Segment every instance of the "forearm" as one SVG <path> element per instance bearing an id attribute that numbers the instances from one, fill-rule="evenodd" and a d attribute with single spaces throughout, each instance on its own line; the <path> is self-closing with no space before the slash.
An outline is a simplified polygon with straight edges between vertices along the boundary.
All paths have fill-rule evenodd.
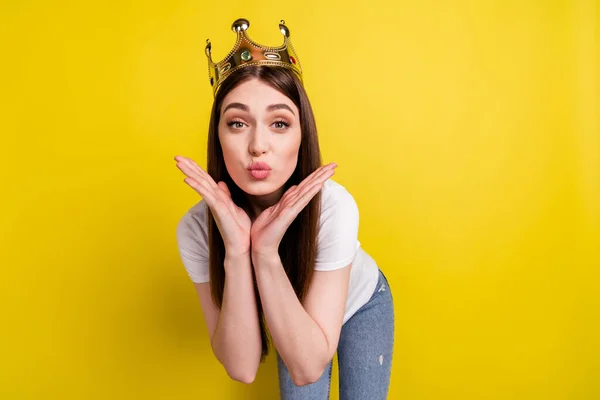
<path id="1" fill-rule="evenodd" d="M 329 352 L 327 338 L 322 330 L 306 311 L 298 299 L 290 282 L 284 270 L 278 254 L 269 257 L 259 256 L 252 257 L 263 309 L 270 333 L 277 350 L 287 367 L 293 380 L 296 385 L 302 385 L 314 382 L 320 377 L 326 365 L 329 361 L 328 356 Z"/>
<path id="2" fill-rule="evenodd" d="M 249 383 L 253 381 L 260 362 L 262 348 L 257 306 L 254 288 L 250 255 L 242 258 L 225 258 L 225 271 L 226 277 L 222 305 L 214 334 L 211 340 L 211 345 L 216 356 L 223 365 L 231 378 L 242 382 Z"/>

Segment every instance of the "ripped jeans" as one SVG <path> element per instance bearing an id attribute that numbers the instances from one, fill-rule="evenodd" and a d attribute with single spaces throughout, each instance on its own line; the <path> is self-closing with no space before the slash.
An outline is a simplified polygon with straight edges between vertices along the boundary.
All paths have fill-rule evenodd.
<path id="1" fill-rule="evenodd" d="M 392 294 L 385 276 L 380 269 L 378 282 L 375 290 L 369 301 L 360 308 L 342 327 L 337 352 L 338 360 L 340 400 L 383 400 L 387 398 L 390 381 L 391 368 L 394 340 L 394 314 Z M 279 354 L 277 354 L 279 385 L 282 400 L 324 400 L 329 399 L 332 362 L 331 360 L 319 380 L 311 384 L 299 387 L 294 384 L 286 367 Z"/>

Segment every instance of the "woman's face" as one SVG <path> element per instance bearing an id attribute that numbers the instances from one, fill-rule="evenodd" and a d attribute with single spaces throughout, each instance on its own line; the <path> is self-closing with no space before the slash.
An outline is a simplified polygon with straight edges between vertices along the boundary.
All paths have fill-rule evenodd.
<path id="1" fill-rule="evenodd" d="M 289 98 L 269 85 L 257 79 L 252 79 L 242 83 L 225 96 L 221 108 L 218 134 L 227 170 L 234 182 L 245 192 L 254 196 L 261 196 L 283 191 L 283 187 L 296 168 L 301 140 L 299 110 Z M 265 163 L 262 165 L 252 165 L 256 163 Z"/>

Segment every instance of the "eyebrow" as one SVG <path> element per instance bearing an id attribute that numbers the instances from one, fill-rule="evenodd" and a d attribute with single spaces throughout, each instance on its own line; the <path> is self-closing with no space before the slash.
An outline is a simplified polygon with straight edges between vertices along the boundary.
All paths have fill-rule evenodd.
<path id="1" fill-rule="evenodd" d="M 246 105 L 241 103 L 235 102 L 228 104 L 223 111 L 224 114 L 228 109 L 238 109 L 247 112 L 249 112 L 249 107 Z M 277 104 L 274 104 L 270 105 L 265 109 L 268 111 L 273 111 L 281 109 L 286 109 L 290 111 L 294 116 L 295 114 L 294 112 L 288 105 L 281 103 Z"/>

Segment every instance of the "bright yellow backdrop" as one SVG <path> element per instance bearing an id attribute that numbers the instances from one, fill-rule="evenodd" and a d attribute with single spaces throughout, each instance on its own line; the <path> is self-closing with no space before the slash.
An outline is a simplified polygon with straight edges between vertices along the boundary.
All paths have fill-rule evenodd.
<path id="1" fill-rule="evenodd" d="M 280 44 L 278 21 L 285 18 L 305 71 L 305 83 L 315 109 L 324 159 L 340 164 L 334 178 L 351 190 L 361 209 L 360 241 L 390 278 L 394 290 L 397 327 L 390 399 L 600 399 L 600 259 L 599 8 L 595 0 L 471 2 L 407 1 L 212 1 L 140 1 L 102 2 L 3 1 L 0 12 L 1 73 L 0 150 L 2 196 L 0 234 L 1 282 L 0 399 L 277 399 L 276 364 L 271 356 L 252 386 L 232 382 L 211 354 L 199 305 L 179 258 L 175 238 L 176 221 L 200 198 L 186 186 L 172 156 L 188 155 L 204 166 L 211 94 L 203 45 L 210 36 L 216 60 L 225 55 L 233 44 L 232 21 L 241 16 L 251 20 L 250 35 L 259 42 Z"/>

